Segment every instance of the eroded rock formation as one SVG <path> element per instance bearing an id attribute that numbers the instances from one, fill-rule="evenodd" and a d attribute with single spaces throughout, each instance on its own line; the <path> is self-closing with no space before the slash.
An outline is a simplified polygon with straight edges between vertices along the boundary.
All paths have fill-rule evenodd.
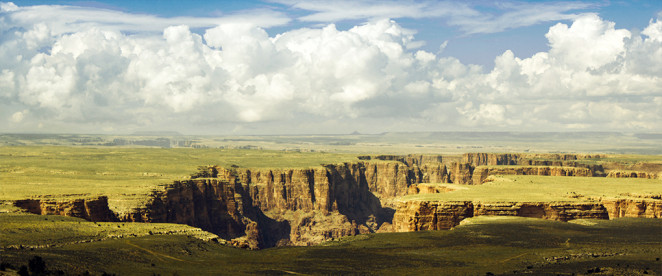
<path id="1" fill-rule="evenodd" d="M 525 167 L 519 166 L 512 167 L 512 166 L 495 167 L 489 166 L 479 166 L 474 169 L 471 181 L 472 184 L 481 184 L 486 180 L 488 176 L 495 175 L 528 175 L 551 176 L 569 176 L 590 177 L 594 176 L 594 172 L 588 168 L 574 167 L 560 167 L 538 166 Z"/>
<path id="2" fill-rule="evenodd" d="M 662 218 L 662 202 L 653 200 L 638 200 L 622 199 L 620 200 L 606 200 L 598 202 L 505 202 L 487 203 L 468 201 L 459 202 L 427 201 L 419 201 L 413 200 L 400 203 L 394 216 L 392 223 L 396 231 L 401 232 L 425 230 L 439 230 L 450 229 L 458 225 L 464 218 L 487 215 L 492 216 L 516 216 L 537 218 L 561 221 L 567 221 L 577 219 L 610 219 L 626 217 Z"/>
<path id="3" fill-rule="evenodd" d="M 108 198 L 104 196 L 96 198 L 76 199 L 66 200 L 32 199 L 18 200 L 14 202 L 15 206 L 26 210 L 31 213 L 43 215 L 57 215 L 77 217 L 92 221 L 116 221 L 117 219 L 116 215 L 108 208 Z"/>
<path id="4" fill-rule="evenodd" d="M 578 160 L 597 157 L 592 155 L 545 155 L 472 153 L 463 155 L 462 160 L 450 162 L 439 156 L 409 155 L 405 156 L 387 155 L 361 157 L 359 162 L 328 165 L 307 169 L 266 169 L 203 167 L 190 180 L 176 181 L 153 193 L 148 203 L 125 213 L 114 213 L 108 205 L 108 198 L 78 199 L 67 201 L 53 201 L 45 199 L 16 200 L 15 205 L 35 214 L 53 214 L 79 217 L 94 221 L 166 222 L 188 224 L 214 233 L 238 247 L 257 248 L 291 245 L 311 245 L 350 235 L 375 232 L 408 231 L 449 229 L 459 224 L 464 218 L 483 215 L 499 215 L 533 217 L 565 221 L 579 218 L 662 217 L 662 205 L 658 199 L 622 200 L 607 200 L 585 203 L 515 202 L 482 202 L 466 201 L 456 202 L 416 201 L 398 202 L 398 197 L 410 194 L 448 192 L 439 186 L 422 183 L 482 184 L 488 176 L 499 174 L 569 176 L 654 177 L 654 173 L 606 173 L 602 166 L 581 164 Z"/>

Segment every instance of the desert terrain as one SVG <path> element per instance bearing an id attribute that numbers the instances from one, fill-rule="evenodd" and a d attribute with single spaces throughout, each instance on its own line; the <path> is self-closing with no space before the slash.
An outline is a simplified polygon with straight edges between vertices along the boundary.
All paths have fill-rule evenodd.
<path id="1" fill-rule="evenodd" d="M 74 274 L 222 274 L 226 273 L 297 274 L 489 274 L 660 274 L 662 234 L 662 157 L 657 153 L 659 137 L 598 133 L 609 142 L 594 144 L 585 152 L 560 151 L 561 147 L 580 147 L 591 143 L 586 132 L 557 143 L 559 134 L 403 134 L 296 137 L 189 137 L 174 134 L 118 137 L 83 135 L 3 135 L 0 156 L 0 227 L 1 273 L 12 274 L 21 271 Z"/>

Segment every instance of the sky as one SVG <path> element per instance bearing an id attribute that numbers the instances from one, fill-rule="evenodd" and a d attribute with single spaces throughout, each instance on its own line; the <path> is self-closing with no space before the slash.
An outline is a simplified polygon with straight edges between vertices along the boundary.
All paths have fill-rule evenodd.
<path id="1" fill-rule="evenodd" d="M 176 131 L 187 134 L 236 135 L 327 134 L 432 131 L 605 131 L 662 133 L 662 0 L 606 1 L 389 1 L 357 0 L 323 1 L 285 0 L 247 1 L 49 1 L 28 0 L 0 3 L 0 133 L 69 133 L 128 134 L 140 131 Z"/>

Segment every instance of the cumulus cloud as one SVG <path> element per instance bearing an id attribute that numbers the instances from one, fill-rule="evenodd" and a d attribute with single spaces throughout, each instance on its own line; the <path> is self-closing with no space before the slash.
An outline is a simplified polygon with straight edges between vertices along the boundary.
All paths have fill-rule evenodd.
<path id="1" fill-rule="evenodd" d="M 509 50 L 495 58 L 495 68 L 487 73 L 479 66 L 463 64 L 458 60 L 417 49 L 415 33 L 388 19 L 370 21 L 347 30 L 339 30 L 333 23 L 320 28 L 303 28 L 270 35 L 261 27 L 241 20 L 224 22 L 196 34 L 188 24 L 167 25 L 158 33 L 135 33 L 104 24 L 61 21 L 55 25 L 20 14 L 25 8 L 3 3 L 0 19 L 3 36 L 0 42 L 0 101 L 5 119 L 0 121 L 0 126 L 8 130 L 39 126 L 51 131 L 103 129 L 128 132 L 138 129 L 175 129 L 200 133 L 229 133 L 233 130 L 246 133 L 336 133 L 357 130 L 364 132 L 465 129 L 486 130 L 621 130 L 648 131 L 662 129 L 662 23 L 654 19 L 639 35 L 623 30 L 593 14 L 582 15 L 569 24 L 560 23 L 551 27 L 546 35 L 551 50 L 520 59 Z M 39 7 L 58 10 L 62 7 Z"/>

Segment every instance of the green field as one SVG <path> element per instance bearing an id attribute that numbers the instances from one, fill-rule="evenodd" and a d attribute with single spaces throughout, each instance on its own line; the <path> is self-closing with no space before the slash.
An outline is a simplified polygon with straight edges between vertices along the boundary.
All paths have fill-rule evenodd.
<path id="1" fill-rule="evenodd" d="M 513 217 L 479 217 L 470 219 L 453 230 L 374 234 L 349 237 L 317 246 L 274 248 L 256 251 L 238 249 L 184 235 L 147 235 L 139 237 L 115 238 L 86 243 L 69 243 L 47 248 L 25 249 L 9 249 L 4 246 L 16 243 L 16 238 L 28 242 L 21 234 L 10 233 L 0 236 L 2 262 L 17 268 L 36 255 L 45 259 L 46 268 L 53 271 L 60 270 L 70 273 L 116 273 L 120 275 L 189 275 L 264 274 L 273 275 L 296 274 L 313 275 L 332 274 L 417 275 L 474 275 L 527 273 L 537 275 L 569 275 L 573 273 L 586 273 L 597 268 L 610 275 L 659 275 L 662 255 L 662 220 L 652 219 L 580 220 L 570 223 Z M 28 216 L 22 220 L 27 225 L 39 225 L 37 230 L 31 230 L 34 238 L 47 241 L 63 239 L 61 229 L 77 229 L 91 238 L 98 237 L 94 230 L 107 231 L 118 226 L 128 227 L 119 223 L 108 223 L 100 227 L 93 223 L 48 215 L 47 220 L 37 216 Z M 155 223 L 154 228 L 162 227 Z"/>
<path id="2" fill-rule="evenodd" d="M 479 185 L 433 184 L 456 190 L 447 193 L 425 194 L 407 195 L 398 200 L 403 201 L 413 200 L 436 201 L 460 201 L 471 200 L 485 202 L 536 202 L 567 201 L 571 202 L 584 201 L 596 201 L 600 199 L 639 198 L 646 196 L 650 201 L 652 196 L 662 196 L 662 180 L 658 179 L 616 178 L 592 177 L 565 177 L 510 175 L 503 176 L 491 176 L 492 181 Z"/>
<path id="3" fill-rule="evenodd" d="M 12 200 L 31 198 L 65 199 L 107 196 L 114 206 L 137 207 L 152 191 L 176 180 L 187 178 L 201 166 L 212 165 L 258 168 L 309 168 L 331 163 L 356 162 L 358 154 L 342 153 L 236 149 L 57 146 L 0 146 L 0 264 L 0 276 L 5 271 L 14 272 L 35 256 L 43 257 L 49 270 L 74 274 L 107 272 L 128 275 L 298 274 L 374 274 L 473 275 L 526 273 L 548 275 L 584 273 L 598 269 L 608 274 L 660 274 L 662 250 L 662 219 L 579 220 L 568 223 L 516 217 L 479 217 L 467 219 L 452 231 L 371 234 L 347 237 L 321 245 L 308 247 L 284 247 L 253 251 L 232 248 L 213 239 L 215 235 L 190 226 L 158 223 L 90 222 L 76 218 L 24 214 L 10 204 Z M 662 179 L 650 179 L 525 176 L 491 176 L 492 181 L 481 185 L 419 184 L 446 187 L 455 190 L 447 193 L 410 195 L 398 199 L 409 200 L 506 202 L 593 201 L 606 198 L 643 198 L 659 201 L 662 194 Z M 619 161 L 629 166 L 642 162 L 659 163 L 660 156 L 610 155 L 605 158 L 580 161 L 596 165 Z"/>
<path id="4" fill-rule="evenodd" d="M 356 155 L 333 153 L 310 153 L 258 150 L 173 148 L 174 149 L 151 148 L 91 147 L 31 146 L 29 147 L 0 147 L 0 201 L 40 197 L 46 197 L 54 199 L 95 197 L 101 195 L 109 196 L 109 201 L 116 201 L 114 205 L 136 205 L 160 185 L 172 183 L 173 180 L 185 179 L 197 171 L 198 166 L 217 165 L 228 167 L 232 165 L 255 168 L 299 168 L 316 167 L 322 164 L 356 161 Z"/>
<path id="5" fill-rule="evenodd" d="M 122 237 L 135 237 L 164 234 L 192 236 L 205 240 L 217 237 L 218 236 L 187 225 L 162 223 L 136 223 L 124 222 L 120 223 L 104 222 L 91 222 L 78 218 L 48 215 L 38 215 L 19 213 L 0 213 L 0 247 L 5 248 L 34 248 L 52 246 L 58 246 L 77 243 L 84 243 Z"/>

